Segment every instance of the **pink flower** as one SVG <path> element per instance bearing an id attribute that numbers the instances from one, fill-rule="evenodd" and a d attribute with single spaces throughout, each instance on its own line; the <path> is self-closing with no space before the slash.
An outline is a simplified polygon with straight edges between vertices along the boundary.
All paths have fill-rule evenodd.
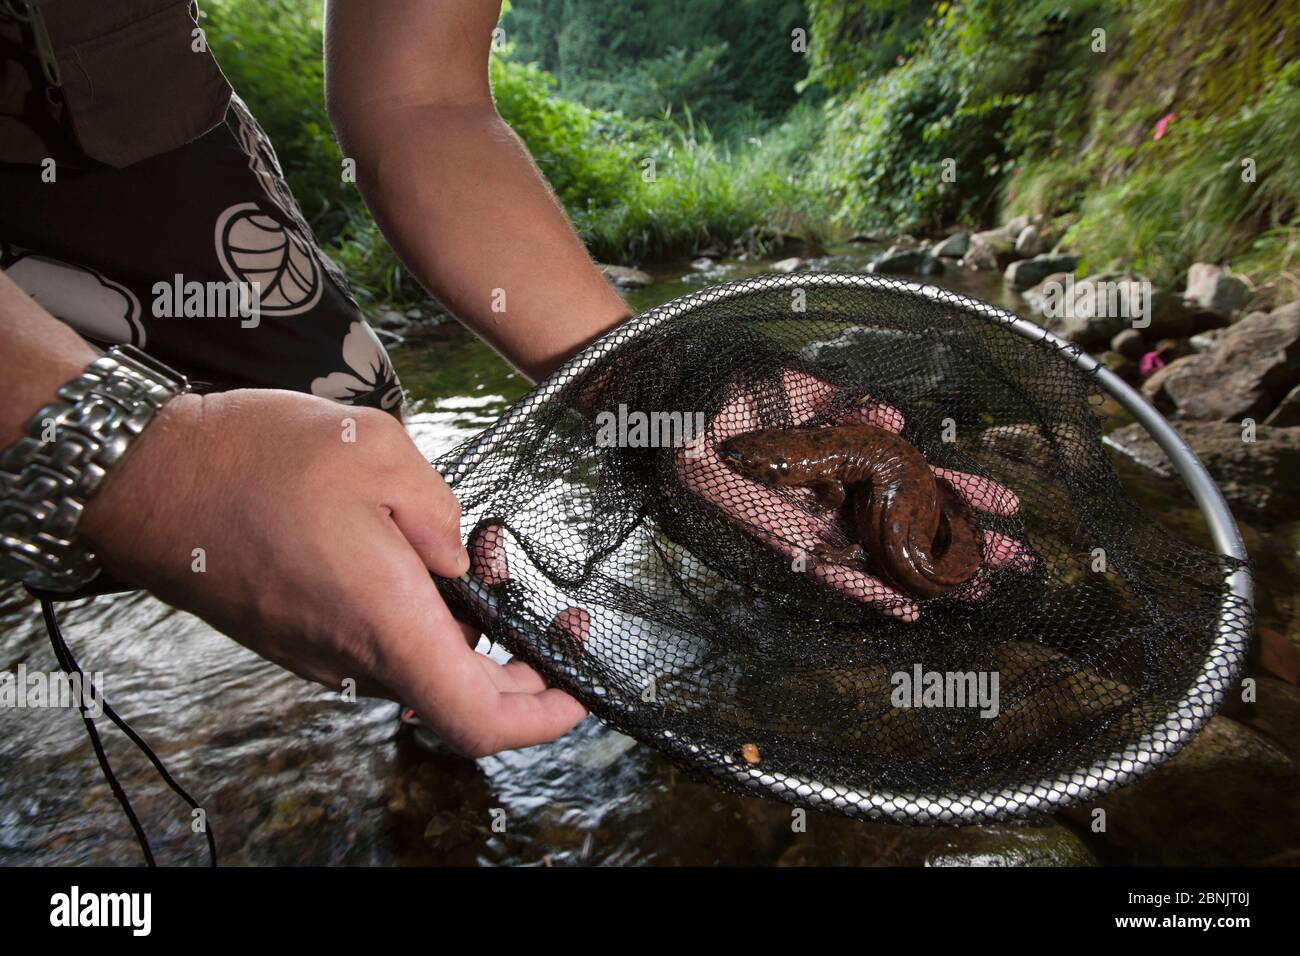
<path id="1" fill-rule="evenodd" d="M 1158 141 L 1163 137 L 1169 125 L 1175 116 L 1175 112 L 1170 112 L 1158 120 L 1155 126 L 1154 131 L 1153 140 Z"/>
<path id="2" fill-rule="evenodd" d="M 1139 370 L 1141 375 L 1144 379 L 1149 377 L 1157 371 L 1165 366 L 1165 362 L 1156 351 L 1150 351 L 1143 355 L 1140 361 Z"/>

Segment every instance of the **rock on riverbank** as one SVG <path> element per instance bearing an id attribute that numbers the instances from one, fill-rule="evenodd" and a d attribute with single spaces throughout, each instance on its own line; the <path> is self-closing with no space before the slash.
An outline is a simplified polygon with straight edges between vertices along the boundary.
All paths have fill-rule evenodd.
<path id="1" fill-rule="evenodd" d="M 1163 411 L 1176 411 L 1184 418 L 1205 421 L 1238 422 L 1247 417 L 1263 420 L 1290 398 L 1290 392 L 1300 385 L 1300 300 L 1269 312 L 1254 312 L 1222 331 L 1208 350 L 1178 359 L 1152 375 L 1143 386 L 1143 393 Z M 1284 418 L 1293 413 L 1282 411 Z"/>
<path id="2" fill-rule="evenodd" d="M 1231 507 L 1246 517 L 1274 522 L 1300 517 L 1300 494 L 1295 494 L 1296 475 L 1300 474 L 1300 429 L 1260 425 L 1254 429 L 1253 441 L 1246 440 L 1243 427 L 1236 422 L 1198 422 L 1178 421 L 1174 427 L 1205 465 Z M 1105 438 L 1106 444 L 1125 454 L 1138 464 L 1166 477 L 1174 477 L 1175 473 L 1169 459 L 1140 424 L 1132 424 L 1112 431 Z"/>

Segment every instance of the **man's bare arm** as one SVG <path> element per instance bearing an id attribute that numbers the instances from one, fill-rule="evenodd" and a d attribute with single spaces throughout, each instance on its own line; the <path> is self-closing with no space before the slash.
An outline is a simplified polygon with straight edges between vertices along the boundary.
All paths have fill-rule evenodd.
<path id="1" fill-rule="evenodd" d="M 461 320 L 535 381 L 583 346 L 628 316 L 627 307 L 594 265 L 521 141 L 498 115 L 489 89 L 488 64 L 491 36 L 500 12 L 495 0 L 327 0 L 326 87 L 330 115 L 346 156 L 356 160 L 359 186 L 380 227 L 411 272 Z"/>
<path id="2" fill-rule="evenodd" d="M 0 271 L 0 342 L 5 356 L 3 398 L 0 402 L 0 449 L 6 448 L 20 438 L 27 423 L 39 408 L 54 400 L 57 389 L 80 373 L 95 357 L 95 351 L 68 326 L 52 316 Z"/>

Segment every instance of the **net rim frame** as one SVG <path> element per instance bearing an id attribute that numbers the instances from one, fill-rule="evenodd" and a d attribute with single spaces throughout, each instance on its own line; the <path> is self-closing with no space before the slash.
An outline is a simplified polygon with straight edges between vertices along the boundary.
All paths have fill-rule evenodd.
<path id="1" fill-rule="evenodd" d="M 1216 711 L 1243 666 L 1250 638 L 1241 639 L 1233 623 L 1235 596 L 1253 610 L 1253 577 L 1245 566 L 1227 577 L 1228 589 L 1220 610 L 1216 635 L 1191 686 L 1159 724 L 1136 741 L 1088 765 L 1001 790 L 925 794 L 855 789 L 766 770 L 665 730 L 653 735 L 653 744 L 695 768 L 741 788 L 800 805 L 860 818 L 904 823 L 973 824 L 1053 811 L 1102 795 L 1167 761 L 1193 738 Z M 1101 389 L 1115 399 L 1158 444 L 1194 498 L 1218 553 L 1247 562 L 1243 538 L 1220 490 L 1198 457 L 1165 418 L 1136 390 L 1084 349 L 1029 320 L 991 304 L 940 287 L 872 273 L 806 272 L 785 274 L 759 274 L 688 293 L 631 318 L 588 345 L 540 383 L 452 459 L 440 463 L 448 483 L 489 453 L 516 421 L 557 396 L 569 379 L 612 351 L 662 323 L 703 306 L 756 292 L 810 287 L 886 290 L 960 308 L 1003 326 L 1035 344 L 1052 346 L 1057 356 L 1094 376 Z M 501 612 L 491 590 L 468 573 L 445 583 L 488 620 L 497 623 L 520 647 L 537 647 L 528 624 Z M 596 715 L 618 723 L 616 710 Z"/>

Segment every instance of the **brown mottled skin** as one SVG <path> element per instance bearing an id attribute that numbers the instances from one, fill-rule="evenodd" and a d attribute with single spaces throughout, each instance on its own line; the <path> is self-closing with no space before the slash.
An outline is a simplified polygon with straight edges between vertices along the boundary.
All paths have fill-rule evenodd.
<path id="1" fill-rule="evenodd" d="M 831 510 L 845 503 L 846 489 L 853 492 L 851 515 L 859 544 L 825 555 L 842 563 L 860 565 L 863 560 L 862 548 L 877 559 L 890 583 L 920 598 L 940 596 L 968 580 L 981 567 L 981 535 L 971 509 L 947 481 L 934 475 L 922 453 L 896 433 L 870 425 L 756 430 L 729 438 L 719 449 L 725 462 L 737 472 L 771 486 L 813 488 L 823 506 Z"/>

